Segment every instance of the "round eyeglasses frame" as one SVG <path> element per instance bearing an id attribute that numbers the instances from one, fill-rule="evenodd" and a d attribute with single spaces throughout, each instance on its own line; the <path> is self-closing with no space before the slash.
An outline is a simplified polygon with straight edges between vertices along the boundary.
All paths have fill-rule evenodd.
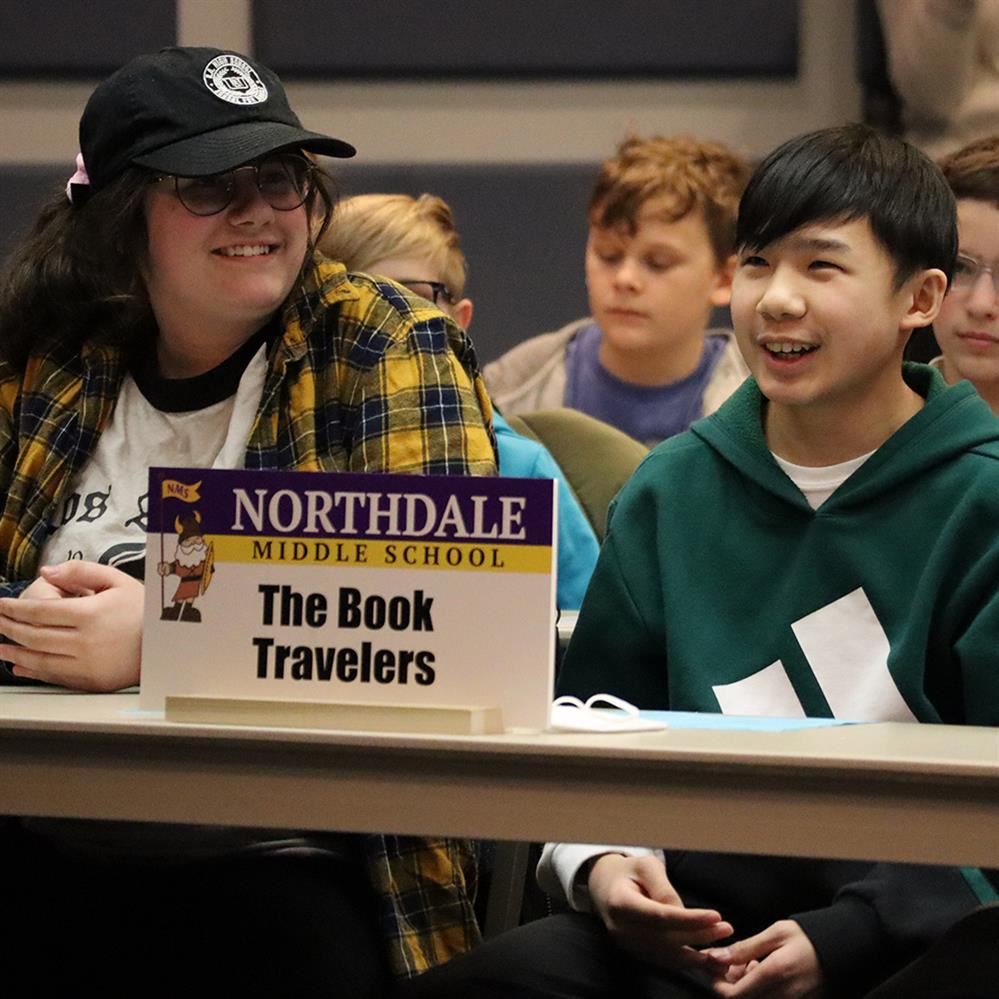
<path id="1" fill-rule="evenodd" d="M 199 217 L 207 217 L 221 213 L 232 204 L 236 195 L 238 173 L 252 170 L 255 185 L 262 198 L 276 211 L 293 211 L 305 203 L 315 186 L 315 171 L 312 163 L 304 157 L 292 154 L 270 155 L 258 161 L 222 173 L 197 177 L 187 177 L 169 174 L 154 177 L 151 183 L 173 182 L 174 194 L 187 211 Z M 275 189 L 275 177 L 266 173 L 273 168 L 279 170 L 277 177 L 278 184 Z"/>

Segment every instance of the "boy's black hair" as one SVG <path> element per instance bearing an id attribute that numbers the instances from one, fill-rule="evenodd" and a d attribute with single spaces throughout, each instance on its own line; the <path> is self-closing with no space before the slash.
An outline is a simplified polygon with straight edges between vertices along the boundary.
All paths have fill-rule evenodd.
<path id="1" fill-rule="evenodd" d="M 920 269 L 940 268 L 950 281 L 958 246 L 955 199 L 939 168 L 921 152 L 898 138 L 886 136 L 865 125 L 853 124 L 820 130 L 791 139 L 769 154 L 754 171 L 740 203 L 736 238 L 738 249 L 758 250 L 806 225 L 867 220 L 874 235 L 895 263 L 896 288 Z"/>

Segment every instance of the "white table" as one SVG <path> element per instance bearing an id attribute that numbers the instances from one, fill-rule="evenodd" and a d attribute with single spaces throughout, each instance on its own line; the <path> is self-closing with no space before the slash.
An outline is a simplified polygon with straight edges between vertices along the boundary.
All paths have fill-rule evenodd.
<path id="1" fill-rule="evenodd" d="M 558 839 L 796 855 L 999 866 L 999 729 L 889 724 L 837 727 L 778 733 L 682 730 L 624 735 L 511 734 L 485 737 L 437 737 L 178 724 L 138 711 L 137 694 L 96 695 L 8 688 L 0 693 L 0 813 L 454 835 L 520 840 Z"/>

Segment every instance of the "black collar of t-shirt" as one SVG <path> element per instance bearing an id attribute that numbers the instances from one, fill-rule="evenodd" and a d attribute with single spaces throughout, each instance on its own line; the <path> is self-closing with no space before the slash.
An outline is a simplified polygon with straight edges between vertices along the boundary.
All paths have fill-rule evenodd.
<path id="1" fill-rule="evenodd" d="M 244 372 L 262 344 L 274 342 L 280 332 L 277 320 L 270 320 L 224 361 L 214 368 L 197 376 L 186 378 L 166 378 L 159 371 L 154 350 L 135 351 L 130 359 L 129 370 L 142 395 L 154 408 L 162 412 L 176 413 L 202 410 L 234 396 Z"/>

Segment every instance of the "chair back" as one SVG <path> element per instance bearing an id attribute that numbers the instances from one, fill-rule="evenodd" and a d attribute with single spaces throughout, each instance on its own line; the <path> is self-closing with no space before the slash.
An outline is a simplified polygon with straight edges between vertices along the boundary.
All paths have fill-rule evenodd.
<path id="1" fill-rule="evenodd" d="M 608 505 L 648 452 L 647 447 L 616 428 L 576 410 L 564 407 L 505 416 L 514 430 L 545 445 L 551 453 L 571 486 L 599 540 L 605 537 Z"/>

